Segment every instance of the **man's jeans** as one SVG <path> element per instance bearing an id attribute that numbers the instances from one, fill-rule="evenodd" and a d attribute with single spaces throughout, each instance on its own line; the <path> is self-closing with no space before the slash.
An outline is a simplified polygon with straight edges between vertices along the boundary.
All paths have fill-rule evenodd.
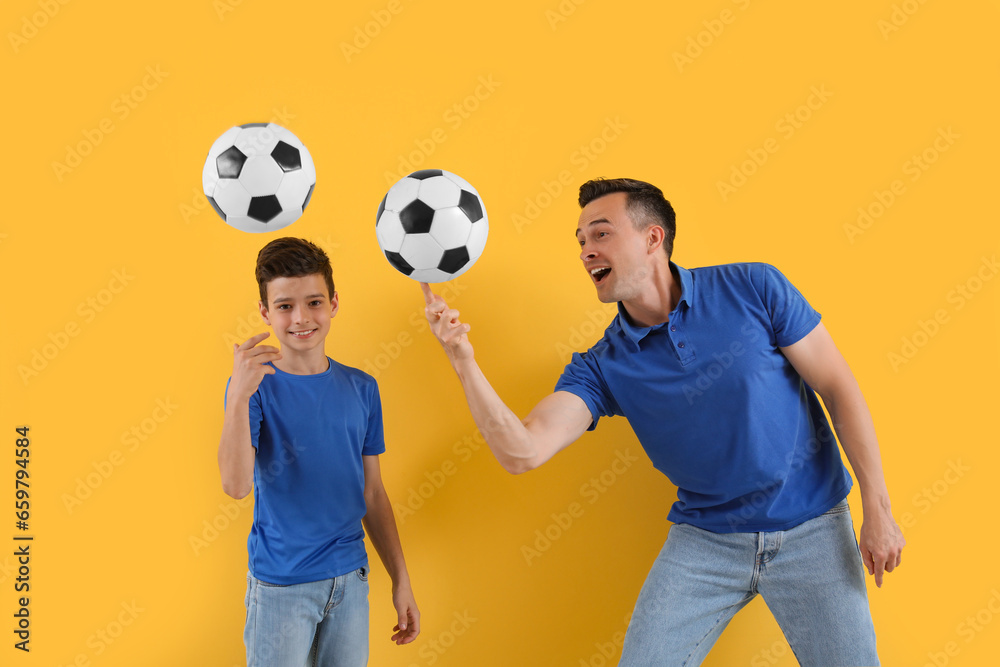
<path id="1" fill-rule="evenodd" d="M 247 611 L 244 639 L 248 667 L 364 667 L 368 662 L 369 618 L 367 567 L 333 578 L 309 583 L 281 586 L 258 580 L 248 573 L 245 604 Z"/>
<path id="2" fill-rule="evenodd" d="M 779 625 L 800 664 L 806 667 L 827 666 L 854 667 L 879 665 L 874 630 L 867 599 L 864 569 L 846 500 L 824 514 L 789 530 L 773 532 L 716 534 L 682 523 L 670 527 L 667 539 L 642 588 L 624 642 L 621 667 L 675 667 L 700 665 L 732 617 L 760 592 Z"/>

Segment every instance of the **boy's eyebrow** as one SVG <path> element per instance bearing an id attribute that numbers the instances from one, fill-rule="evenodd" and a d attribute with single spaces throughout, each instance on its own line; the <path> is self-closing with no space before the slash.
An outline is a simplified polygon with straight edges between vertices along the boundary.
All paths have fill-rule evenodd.
<path id="1" fill-rule="evenodd" d="M 293 297 L 278 297 L 272 301 L 276 304 L 288 301 L 294 301 Z M 320 298 L 324 298 L 327 296 L 322 293 L 317 293 L 308 295 L 304 298 L 309 299 Z"/>

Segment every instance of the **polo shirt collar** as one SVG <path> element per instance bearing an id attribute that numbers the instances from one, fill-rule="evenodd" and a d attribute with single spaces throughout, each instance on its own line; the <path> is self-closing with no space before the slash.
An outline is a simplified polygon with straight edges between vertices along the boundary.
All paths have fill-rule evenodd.
<path id="1" fill-rule="evenodd" d="M 624 336 L 638 348 L 639 343 L 648 333 L 665 325 L 665 323 L 649 327 L 640 327 L 631 323 L 622 302 L 617 302 L 618 316 L 617 321 Z M 693 303 L 694 296 L 693 292 L 694 288 L 691 271 L 677 265 L 671 261 L 670 266 L 673 275 L 680 280 L 681 294 L 677 305 L 672 314 L 679 310 L 682 303 L 690 308 Z"/>

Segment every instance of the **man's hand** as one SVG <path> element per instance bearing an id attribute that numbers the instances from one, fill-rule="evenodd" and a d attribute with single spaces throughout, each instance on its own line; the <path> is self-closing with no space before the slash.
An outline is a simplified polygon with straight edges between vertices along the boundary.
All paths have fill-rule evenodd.
<path id="1" fill-rule="evenodd" d="M 442 298 L 432 292 L 428 284 L 422 282 L 421 286 L 426 302 L 425 314 L 430 324 L 430 328 L 443 347 L 449 359 L 453 364 L 460 361 L 472 359 L 474 355 L 472 347 L 467 335 L 470 329 L 470 325 L 459 321 L 459 312 L 454 309 L 450 309 Z"/>
<path id="2" fill-rule="evenodd" d="M 881 587 L 884 572 L 892 572 L 901 562 L 901 552 L 906 543 L 901 531 L 889 510 L 880 507 L 876 509 L 865 507 L 862 527 L 860 533 L 859 545 L 864 563 L 870 575 L 874 575 L 877 587 Z"/>
<path id="3" fill-rule="evenodd" d="M 269 336 L 270 332 L 264 332 L 248 339 L 240 345 L 234 344 L 234 366 L 229 388 L 229 400 L 248 400 L 256 391 L 265 374 L 274 374 L 275 370 L 265 364 L 283 358 L 278 348 L 267 345 L 257 347 L 257 344 Z"/>
<path id="4" fill-rule="evenodd" d="M 395 632 L 391 638 L 398 646 L 412 642 L 420 632 L 420 613 L 416 605 L 413 594 L 408 584 L 393 588 L 393 603 L 398 615 L 398 624 L 393 628 Z"/>

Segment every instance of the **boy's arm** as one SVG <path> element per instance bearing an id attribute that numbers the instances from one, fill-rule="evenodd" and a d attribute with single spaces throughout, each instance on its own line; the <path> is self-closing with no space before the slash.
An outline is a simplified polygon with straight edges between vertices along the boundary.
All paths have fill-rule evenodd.
<path id="1" fill-rule="evenodd" d="M 364 495 L 367 512 L 363 520 L 364 527 L 372 543 L 392 581 L 393 603 L 398 615 L 398 621 L 391 639 L 400 645 L 412 642 L 420 632 L 420 613 L 415 602 L 391 505 L 382 481 L 378 455 L 363 455 Z"/>
<path id="2" fill-rule="evenodd" d="M 830 415 L 836 432 L 858 481 L 862 497 L 863 517 L 859 545 L 864 562 L 870 574 L 874 575 L 877 586 L 881 586 L 884 572 L 892 572 L 900 563 L 905 540 L 893 517 L 871 414 L 854 376 L 825 327 L 821 322 L 806 336 L 790 346 L 779 348 L 806 383 L 820 395 Z"/>
<path id="3" fill-rule="evenodd" d="M 242 498 L 249 494 L 252 488 L 255 454 L 251 439 L 249 420 L 249 399 L 256 391 L 264 374 L 274 374 L 274 370 L 264 363 L 282 358 L 276 347 L 268 346 L 255 346 L 270 334 L 262 333 L 249 339 L 239 346 L 234 345 L 234 368 L 226 396 L 226 408 L 218 452 L 218 461 L 224 492 L 237 499 Z"/>
<path id="4" fill-rule="evenodd" d="M 523 421 L 507 407 L 494 390 L 475 360 L 473 350 L 467 335 L 471 325 L 460 322 L 458 311 L 449 308 L 440 296 L 434 294 L 426 283 L 421 283 L 426 303 L 425 313 L 433 333 L 437 337 L 460 380 L 476 425 L 496 458 L 506 471 L 516 474 L 536 468 L 583 435 L 594 419 L 584 400 L 569 392 L 562 391 L 554 392 L 541 400 Z"/>

